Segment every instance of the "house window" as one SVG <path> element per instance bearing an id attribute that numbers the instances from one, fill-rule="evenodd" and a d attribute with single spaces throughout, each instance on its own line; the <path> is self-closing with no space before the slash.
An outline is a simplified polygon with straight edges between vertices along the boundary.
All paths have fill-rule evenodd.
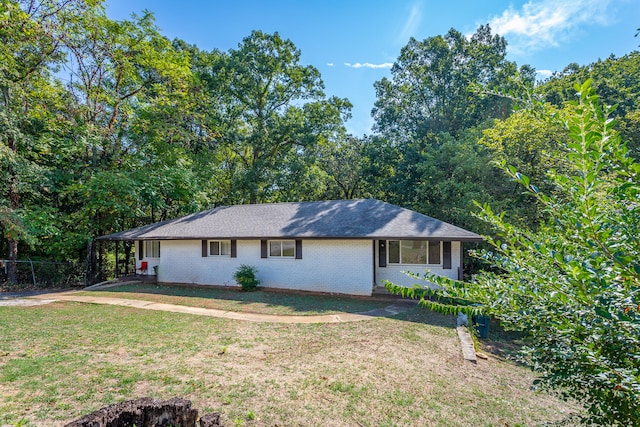
<path id="1" fill-rule="evenodd" d="M 389 241 L 388 243 L 389 263 L 400 263 L 400 241 Z"/>
<path id="2" fill-rule="evenodd" d="M 441 246 L 442 246 L 440 241 L 434 242 L 430 241 L 429 243 L 428 241 L 429 253 L 429 264 L 440 264 L 441 262 Z"/>
<path id="3" fill-rule="evenodd" d="M 433 242 L 422 240 L 390 240 L 388 243 L 388 262 L 391 264 L 433 265 L 441 263 L 441 242 Z"/>
<path id="4" fill-rule="evenodd" d="M 272 257 L 295 258 L 295 240 L 270 240 L 269 243 L 269 256 Z"/>
<path id="5" fill-rule="evenodd" d="M 159 258 L 160 256 L 160 241 L 145 241 L 145 256 L 148 258 Z"/>
<path id="6" fill-rule="evenodd" d="M 231 252 L 231 242 L 225 240 L 221 241 L 209 241 L 209 256 L 230 256 Z"/>

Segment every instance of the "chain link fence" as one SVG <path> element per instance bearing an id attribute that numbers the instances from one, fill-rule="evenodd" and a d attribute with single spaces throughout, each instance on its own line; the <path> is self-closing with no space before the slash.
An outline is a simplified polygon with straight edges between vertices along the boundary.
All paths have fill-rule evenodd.
<path id="1" fill-rule="evenodd" d="M 8 277 L 7 273 L 11 263 L 15 263 L 17 276 L 17 286 L 21 287 L 60 288 L 79 287 L 85 285 L 86 265 L 79 263 L 57 262 L 29 260 L 21 260 L 13 261 L 2 259 L 0 262 L 0 286 L 6 286 L 8 282 Z"/>

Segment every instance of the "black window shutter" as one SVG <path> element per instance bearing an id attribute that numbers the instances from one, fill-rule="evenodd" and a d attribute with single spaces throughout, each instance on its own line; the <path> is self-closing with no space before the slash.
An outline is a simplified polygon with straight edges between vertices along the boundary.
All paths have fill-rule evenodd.
<path id="1" fill-rule="evenodd" d="M 298 239 L 296 240 L 295 241 L 295 259 L 302 259 L 302 240 Z"/>
<path id="2" fill-rule="evenodd" d="M 202 249 L 202 257 L 207 257 L 208 255 L 208 242 L 207 240 L 203 240 L 201 241 Z"/>
<path id="3" fill-rule="evenodd" d="M 268 256 L 267 240 L 261 240 L 261 258 L 267 258 Z"/>
<path id="4" fill-rule="evenodd" d="M 379 267 L 386 267 L 387 263 L 386 249 L 386 245 L 387 241 L 383 240 L 379 240 Z"/>
<path id="5" fill-rule="evenodd" d="M 231 240 L 230 251 L 230 257 L 232 258 L 236 258 L 237 256 L 237 240 Z"/>
<path id="6" fill-rule="evenodd" d="M 451 242 L 449 241 L 444 241 L 443 243 L 442 241 L 443 247 L 443 269 L 451 269 L 452 267 L 451 254 L 452 256 L 451 249 Z"/>
<path id="7" fill-rule="evenodd" d="M 139 241 L 138 244 L 138 256 L 139 260 L 142 260 L 144 257 L 143 251 L 144 247 L 144 243 L 143 241 Z"/>

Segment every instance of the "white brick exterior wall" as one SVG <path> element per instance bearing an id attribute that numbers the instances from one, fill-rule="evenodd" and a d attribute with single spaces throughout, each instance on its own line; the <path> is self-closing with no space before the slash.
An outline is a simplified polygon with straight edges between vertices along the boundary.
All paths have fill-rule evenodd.
<path id="1" fill-rule="evenodd" d="M 267 287 L 359 295 L 370 295 L 373 283 L 373 245 L 371 240 L 302 240 L 302 259 L 280 258 L 261 258 L 261 246 L 259 240 L 237 240 L 237 257 L 202 257 L 201 240 L 170 240 L 161 242 L 158 272 L 158 282 L 166 282 L 221 285 L 236 285 L 233 274 L 242 263 L 257 267 L 258 271 L 257 276 L 261 281 L 261 286 Z M 149 274 L 153 274 L 154 259 L 149 259 Z"/>
<path id="2" fill-rule="evenodd" d="M 261 286 L 276 288 L 359 295 L 371 295 L 374 278 L 373 266 L 375 253 L 375 283 L 382 287 L 385 280 L 404 286 L 411 286 L 415 284 L 425 285 L 427 282 L 409 277 L 402 271 L 408 271 L 422 275 L 428 269 L 434 273 L 454 279 L 458 278 L 460 264 L 461 242 L 451 242 L 451 269 L 444 269 L 440 266 L 408 265 L 389 264 L 385 267 L 379 267 L 378 241 L 375 241 L 375 251 L 372 240 L 302 240 L 302 259 L 280 258 L 261 258 L 261 246 L 259 240 L 237 240 L 237 258 L 227 256 L 215 257 L 201 257 L 201 240 L 170 240 L 161 242 L 160 258 L 144 258 L 148 263 L 148 270 L 142 274 L 154 275 L 154 266 L 158 265 L 158 281 L 168 283 L 185 283 L 235 286 L 234 273 L 241 264 L 247 264 L 258 268 L 257 278 L 261 280 Z M 137 261 L 138 267 L 141 261 Z"/>
<path id="3" fill-rule="evenodd" d="M 389 264 L 385 267 L 379 267 L 378 260 L 378 246 L 376 243 L 376 284 L 382 286 L 384 285 L 383 281 L 386 280 L 398 285 L 410 287 L 416 284 L 423 286 L 428 284 L 433 285 L 423 280 L 415 279 L 403 273 L 403 271 L 408 271 L 423 276 L 427 269 L 433 273 L 454 279 L 458 279 L 458 273 L 461 261 L 460 258 L 460 248 L 461 242 L 454 241 L 451 245 L 451 269 L 443 269 L 442 266 L 410 265 Z"/>

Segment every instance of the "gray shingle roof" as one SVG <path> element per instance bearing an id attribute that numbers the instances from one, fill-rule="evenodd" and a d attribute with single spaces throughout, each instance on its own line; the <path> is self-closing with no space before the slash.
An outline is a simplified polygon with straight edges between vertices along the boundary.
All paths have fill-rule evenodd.
<path id="1" fill-rule="evenodd" d="M 474 241 L 482 241 L 481 236 L 466 230 L 422 214 L 374 199 L 327 201 L 224 206 L 174 219 L 144 226 L 101 237 L 100 240 L 173 240 L 196 239 L 248 239 L 303 238 L 354 239 L 359 238 L 384 239 L 428 239 Z"/>

